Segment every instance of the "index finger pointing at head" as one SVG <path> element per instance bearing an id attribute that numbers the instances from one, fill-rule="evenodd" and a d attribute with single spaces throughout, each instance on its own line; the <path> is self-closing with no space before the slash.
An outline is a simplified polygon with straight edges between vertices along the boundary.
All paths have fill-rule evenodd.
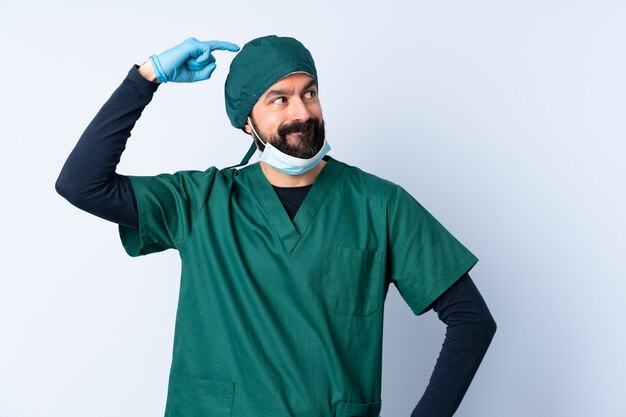
<path id="1" fill-rule="evenodd" d="M 235 52 L 239 51 L 240 47 L 237 45 L 229 42 L 223 41 L 209 41 L 205 43 L 207 43 L 211 50 L 225 50 L 233 52 Z"/>

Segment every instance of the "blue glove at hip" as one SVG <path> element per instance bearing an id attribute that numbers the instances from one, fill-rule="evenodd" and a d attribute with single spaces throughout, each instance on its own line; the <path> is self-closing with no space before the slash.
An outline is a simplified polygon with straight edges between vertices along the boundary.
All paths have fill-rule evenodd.
<path id="1" fill-rule="evenodd" d="M 200 41 L 193 37 L 187 39 L 180 44 L 157 55 L 151 55 L 150 59 L 157 77 L 161 83 L 172 82 L 194 82 L 209 79 L 216 67 L 216 62 L 211 52 L 215 50 L 225 50 L 233 52 L 237 52 L 240 48 L 235 44 L 222 41 Z"/>

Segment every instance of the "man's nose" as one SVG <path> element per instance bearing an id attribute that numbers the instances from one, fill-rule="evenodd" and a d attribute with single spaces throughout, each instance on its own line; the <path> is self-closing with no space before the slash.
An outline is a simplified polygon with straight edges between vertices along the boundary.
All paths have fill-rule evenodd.
<path id="1" fill-rule="evenodd" d="M 290 100 L 290 114 L 289 114 L 291 122 L 299 121 L 301 122 L 305 122 L 309 120 L 311 116 L 311 113 L 306 105 L 303 100 L 299 98 L 294 99 Z"/>

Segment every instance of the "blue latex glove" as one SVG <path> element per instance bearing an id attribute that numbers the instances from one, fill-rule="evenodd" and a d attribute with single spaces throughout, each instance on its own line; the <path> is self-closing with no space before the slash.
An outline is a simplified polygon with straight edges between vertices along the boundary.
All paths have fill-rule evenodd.
<path id="1" fill-rule="evenodd" d="M 238 45 L 223 41 L 200 41 L 193 37 L 187 39 L 180 44 L 157 55 L 151 55 L 150 59 L 157 77 L 161 83 L 170 82 L 194 82 L 209 79 L 216 66 L 215 59 L 211 53 L 214 50 L 224 50 L 235 52 L 240 49 Z"/>

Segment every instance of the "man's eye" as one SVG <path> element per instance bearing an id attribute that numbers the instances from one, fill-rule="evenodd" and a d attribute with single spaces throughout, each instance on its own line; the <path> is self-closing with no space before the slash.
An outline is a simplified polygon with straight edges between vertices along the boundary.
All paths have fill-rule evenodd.
<path id="1" fill-rule="evenodd" d="M 308 98 L 312 98 L 316 96 L 317 94 L 317 92 L 313 90 L 311 90 L 307 92 L 306 91 L 305 96 Z"/>
<path id="2" fill-rule="evenodd" d="M 277 104 L 284 104 L 286 101 L 284 97 L 278 97 L 272 101 L 272 103 Z"/>

